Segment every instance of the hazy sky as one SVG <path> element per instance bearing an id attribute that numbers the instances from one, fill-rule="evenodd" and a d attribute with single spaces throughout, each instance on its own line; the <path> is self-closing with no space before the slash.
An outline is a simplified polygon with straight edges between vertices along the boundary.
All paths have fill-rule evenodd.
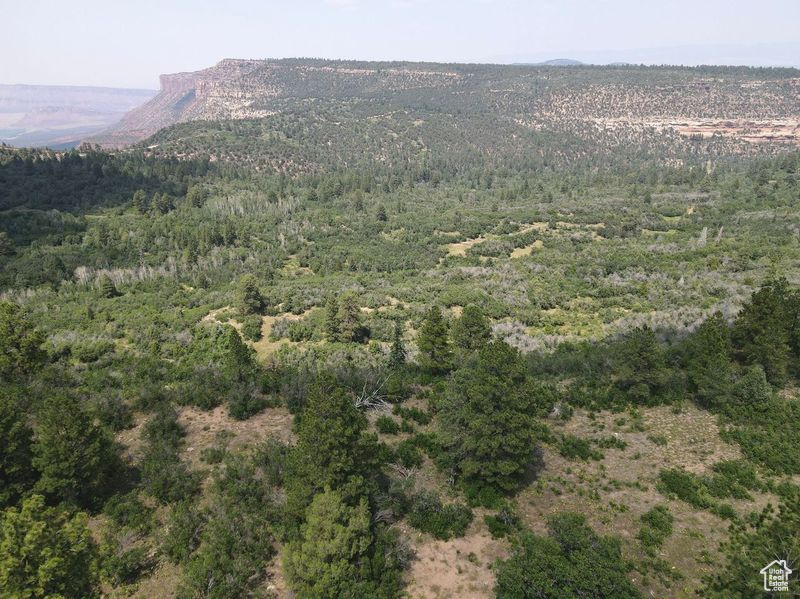
<path id="1" fill-rule="evenodd" d="M 226 57 L 249 58 L 309 56 L 330 58 L 397 59 L 461 62 L 522 62 L 564 57 L 601 62 L 607 61 L 696 63 L 701 62 L 800 65 L 800 0 L 289 0 L 72 0 L 0 0 L 0 37 L 4 51 L 0 64 L 0 83 L 65 84 L 158 88 L 158 74 L 204 68 Z"/>

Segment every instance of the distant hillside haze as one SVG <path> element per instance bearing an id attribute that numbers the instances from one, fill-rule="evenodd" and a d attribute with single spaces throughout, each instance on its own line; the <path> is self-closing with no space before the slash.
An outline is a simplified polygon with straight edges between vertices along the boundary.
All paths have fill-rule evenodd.
<path id="1" fill-rule="evenodd" d="M 102 131 L 115 123 L 127 112 L 146 102 L 158 92 L 151 90 L 124 89 L 93 87 L 22 85 L 0 85 L 0 142 L 15 146 L 66 148 L 79 144 L 84 138 Z"/>
<path id="2" fill-rule="evenodd" d="M 770 154 L 800 144 L 800 70 L 735 67 L 704 67 L 586 66 L 561 58 L 544 65 L 496 65 L 339 61 L 300 59 L 268 60 L 226 59 L 205 70 L 161 76 L 161 92 L 104 132 L 87 140 L 108 147 L 123 147 L 145 140 L 150 152 L 166 155 L 203 156 L 283 171 L 309 171 L 360 166 L 392 159 L 414 161 L 461 152 L 465 164 L 498 165 L 534 160 L 557 165 L 612 156 L 618 161 L 650 156 L 660 162 L 713 159 L 719 156 Z M 631 154 L 623 159 L 619 147 Z"/>

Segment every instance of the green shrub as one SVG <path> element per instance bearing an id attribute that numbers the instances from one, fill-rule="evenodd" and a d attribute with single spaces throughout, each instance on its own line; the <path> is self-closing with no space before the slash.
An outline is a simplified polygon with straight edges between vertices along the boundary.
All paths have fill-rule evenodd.
<path id="1" fill-rule="evenodd" d="M 381 415 L 376 421 L 376 427 L 379 432 L 383 434 L 389 434 L 393 435 L 400 432 L 400 425 L 392 418 L 386 415 Z"/>
<path id="2" fill-rule="evenodd" d="M 669 469 L 662 469 L 659 474 L 659 482 L 658 486 L 659 490 L 668 495 L 673 495 L 679 499 L 697 508 L 704 509 L 710 508 L 714 503 L 702 481 L 695 475 L 680 468 L 673 468 Z"/>
<path id="3" fill-rule="evenodd" d="M 395 451 L 396 458 L 405 468 L 414 468 L 422 466 L 422 454 L 412 439 L 406 439 L 399 443 Z"/>
<path id="4" fill-rule="evenodd" d="M 255 342 L 260 340 L 262 336 L 262 319 L 258 316 L 249 316 L 242 320 L 241 334 L 246 339 Z"/>
<path id="5" fill-rule="evenodd" d="M 458 504 L 443 505 L 437 494 L 430 492 L 423 492 L 414 497 L 408 518 L 410 525 L 419 530 L 430 534 L 438 539 L 447 540 L 454 537 L 462 537 L 473 518 L 472 511 L 466 506 Z"/>
<path id="6" fill-rule="evenodd" d="M 639 532 L 638 537 L 645 551 L 650 555 L 655 555 L 656 550 L 662 546 L 664 541 L 672 534 L 674 518 L 665 505 L 658 505 L 641 516 L 642 526 Z"/>
<path id="7" fill-rule="evenodd" d="M 592 449 L 590 441 L 569 434 L 563 435 L 559 442 L 559 453 L 564 457 L 569 459 L 594 460 L 601 460 L 603 456 L 600 452 Z"/>
<path id="8" fill-rule="evenodd" d="M 506 502 L 498 511 L 494 514 L 484 516 L 484 520 L 489 530 L 492 537 L 496 539 L 508 536 L 522 528 L 522 522 L 512 504 Z"/>

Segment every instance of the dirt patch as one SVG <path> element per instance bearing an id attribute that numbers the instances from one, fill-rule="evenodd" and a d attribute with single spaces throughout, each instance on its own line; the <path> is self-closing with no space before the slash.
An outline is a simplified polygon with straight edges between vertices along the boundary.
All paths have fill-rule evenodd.
<path id="1" fill-rule="evenodd" d="M 292 321 L 302 320 L 313 310 L 309 310 L 299 315 L 288 312 L 273 316 L 264 316 L 262 319 L 262 328 L 261 330 L 262 336 L 260 340 L 251 344 L 260 360 L 264 361 L 269 355 L 284 345 L 293 343 L 287 339 L 271 340 L 270 336 L 273 324 L 280 319 L 286 319 Z"/>
<path id="2" fill-rule="evenodd" d="M 219 406 L 213 410 L 205 411 L 192 407 L 182 408 L 179 413 L 179 421 L 186 431 L 184 454 L 189 462 L 196 466 L 200 464 L 200 453 L 204 448 L 214 446 L 219 433 L 226 431 L 230 433 L 229 450 L 235 450 L 258 443 L 271 436 L 288 443 L 292 440 L 292 416 L 286 408 L 269 408 L 245 421 L 234 420 L 228 415 L 226 406 Z"/>
<path id="3" fill-rule="evenodd" d="M 412 542 L 416 552 L 416 559 L 412 564 L 407 575 L 408 585 L 406 589 L 409 597 L 423 599 L 438 599 L 453 598 L 464 599 L 492 597 L 495 580 L 492 564 L 498 559 L 506 558 L 510 550 L 507 541 L 492 539 L 483 521 L 483 513 L 476 511 L 475 519 L 464 537 L 447 541 L 441 541 L 404 526 L 400 528 Z"/>
<path id="4" fill-rule="evenodd" d="M 510 253 L 510 258 L 514 259 L 523 257 L 531 255 L 532 251 L 539 248 L 543 247 L 543 241 L 540 239 L 527 246 L 520 248 L 516 248 Z"/>

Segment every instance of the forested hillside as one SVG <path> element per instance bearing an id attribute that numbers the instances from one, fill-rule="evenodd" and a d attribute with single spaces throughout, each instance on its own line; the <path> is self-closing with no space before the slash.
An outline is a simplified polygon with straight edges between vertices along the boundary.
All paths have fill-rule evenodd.
<path id="1" fill-rule="evenodd" d="M 795 71 L 746 69 L 547 68 L 377 64 L 288 61 L 216 66 L 254 90 L 248 109 L 265 113 L 198 113 L 125 150 L 0 150 L 0 595 L 40 597 L 437 597 L 754 597 L 762 592 L 760 569 L 778 557 L 800 572 L 800 211 L 800 156 L 793 140 L 754 141 L 741 135 L 694 136 L 654 126 L 607 125 L 618 118 L 673 119 L 673 109 L 692 119 L 790 119 L 799 115 Z M 204 92 L 219 100 L 230 81 L 221 77 Z M 188 93 L 176 81 L 168 93 Z"/>
<path id="2" fill-rule="evenodd" d="M 766 69 L 731 67 L 569 67 L 392 63 L 306 60 L 225 60 L 206 70 L 162 76 L 161 91 L 151 102 L 133 111 L 107 133 L 89 140 L 113 147 L 134 143 L 165 129 L 142 145 L 156 155 L 204 156 L 289 173 L 406 163 L 444 173 L 456 168 L 503 169 L 591 166 L 647 162 L 661 165 L 694 164 L 736 156 L 769 155 L 798 145 L 800 130 L 800 72 L 794 69 Z"/>

